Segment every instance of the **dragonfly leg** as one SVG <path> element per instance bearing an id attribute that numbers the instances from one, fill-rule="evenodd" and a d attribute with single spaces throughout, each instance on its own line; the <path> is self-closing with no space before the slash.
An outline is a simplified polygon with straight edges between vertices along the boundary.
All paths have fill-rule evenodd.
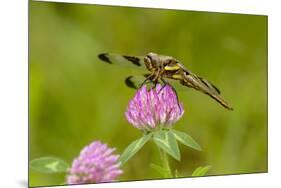
<path id="1" fill-rule="evenodd" d="M 152 80 L 152 81 L 157 83 L 159 78 L 160 78 L 160 70 L 157 70 L 153 73 L 154 77 Z"/>
<path id="2" fill-rule="evenodd" d="M 179 100 L 178 95 L 176 90 L 170 83 L 165 80 L 166 79 L 161 78 L 161 80 L 164 84 L 163 87 L 162 86 L 158 93 L 160 93 L 162 89 L 167 86 L 167 85 L 171 87 L 174 92 L 176 96 L 177 102 L 178 107 L 181 109 L 181 107 L 179 103 Z"/>
<path id="3" fill-rule="evenodd" d="M 158 92 L 159 94 L 162 90 L 163 89 L 168 85 L 170 85 L 167 81 L 162 78 L 161 79 L 161 80 L 164 84 Z"/>
<path id="4" fill-rule="evenodd" d="M 175 88 L 171 85 L 170 85 L 172 89 L 175 93 L 177 101 L 177 106 L 178 104 L 179 109 L 181 109 L 181 107 L 179 103 L 179 100 L 177 92 Z"/>
<path id="5" fill-rule="evenodd" d="M 158 82 L 157 79 L 156 81 L 152 81 L 154 85 L 151 89 L 155 89 Z"/>
<path id="6" fill-rule="evenodd" d="M 155 77 L 151 80 L 154 84 L 154 86 L 150 89 L 155 89 L 155 88 L 158 82 L 159 84 L 159 81 L 158 81 L 160 77 L 160 70 L 156 70 L 156 71 L 151 74 Z"/>
<path id="7" fill-rule="evenodd" d="M 149 82 L 153 81 L 151 79 L 151 77 L 155 76 L 152 74 L 148 76 L 142 83 L 139 87 L 140 88 L 149 81 Z"/>
<path id="8" fill-rule="evenodd" d="M 147 77 L 141 85 L 140 87 L 141 87 L 145 84 L 146 84 L 147 81 L 152 82 L 154 84 L 152 88 L 150 89 L 154 89 L 156 86 L 158 82 L 159 76 L 159 71 L 154 72 L 156 71 L 154 71 L 152 74 Z"/>

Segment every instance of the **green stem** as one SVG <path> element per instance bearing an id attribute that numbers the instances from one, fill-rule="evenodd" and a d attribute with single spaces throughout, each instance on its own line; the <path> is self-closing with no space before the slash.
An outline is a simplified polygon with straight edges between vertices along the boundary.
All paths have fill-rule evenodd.
<path id="1" fill-rule="evenodd" d="M 173 176 L 170 166 L 168 156 L 166 152 L 159 148 L 160 154 L 160 155 L 162 162 L 163 167 L 167 173 L 166 176 L 166 178 L 173 178 Z"/>

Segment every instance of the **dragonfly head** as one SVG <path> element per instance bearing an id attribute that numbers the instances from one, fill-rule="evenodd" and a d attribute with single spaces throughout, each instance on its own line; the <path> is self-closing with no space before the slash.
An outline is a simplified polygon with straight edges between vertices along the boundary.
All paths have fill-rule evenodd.
<path id="1" fill-rule="evenodd" d="M 145 64 L 148 70 L 152 71 L 162 69 L 160 70 L 164 69 L 166 71 L 171 71 L 173 72 L 179 70 L 181 67 L 176 59 L 172 57 L 168 56 L 161 55 L 154 53 L 150 52 L 152 53 L 148 53 L 145 58 Z"/>
<path id="2" fill-rule="evenodd" d="M 150 71 L 157 70 L 159 68 L 161 61 L 160 63 L 160 58 L 158 54 L 150 52 L 150 53 L 147 54 L 144 59 L 145 60 L 145 64 L 148 70 Z"/>

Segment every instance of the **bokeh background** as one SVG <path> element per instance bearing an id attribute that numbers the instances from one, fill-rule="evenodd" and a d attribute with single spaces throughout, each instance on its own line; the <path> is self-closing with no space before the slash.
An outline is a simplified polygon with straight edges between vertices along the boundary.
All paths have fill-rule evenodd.
<path id="1" fill-rule="evenodd" d="M 103 63 L 97 59 L 97 53 L 110 52 L 131 55 L 143 55 L 152 52 L 173 56 L 180 60 L 191 71 L 209 80 L 219 87 L 225 99 L 234 107 L 234 111 L 227 111 L 207 96 L 191 89 L 179 92 L 179 99 L 184 102 L 185 113 L 182 119 L 174 127 L 191 135 L 204 149 L 200 152 L 180 145 L 182 161 L 170 160 L 172 167 L 188 177 L 197 166 L 212 165 L 208 175 L 219 175 L 262 172 L 267 172 L 267 16 L 216 13 L 140 8 L 118 7 L 61 3 L 39 2 L 30 2 L 29 9 L 29 150 L 29 159 L 45 156 L 57 156 L 71 163 L 72 159 L 77 156 L 84 146 L 95 140 L 100 140 L 115 148 L 117 153 L 121 153 L 131 141 L 139 138 L 142 134 L 127 122 L 124 115 L 127 104 L 136 92 L 125 86 L 124 79 L 135 71 Z M 148 164 L 153 163 L 159 164 L 159 155 L 155 145 L 150 141 L 130 160 L 123 166 L 124 173 L 118 180 L 123 181 L 149 179 L 156 179 L 161 176 Z M 48 175 L 29 170 L 30 186 L 56 185 L 63 182 L 66 174 Z"/>

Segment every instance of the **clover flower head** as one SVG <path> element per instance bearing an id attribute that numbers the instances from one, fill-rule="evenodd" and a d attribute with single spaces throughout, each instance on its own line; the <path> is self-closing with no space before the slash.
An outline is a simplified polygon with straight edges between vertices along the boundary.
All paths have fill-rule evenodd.
<path id="1" fill-rule="evenodd" d="M 155 129 L 161 127 L 169 128 L 176 122 L 181 118 L 184 112 L 183 105 L 178 102 L 178 99 L 176 94 L 172 87 L 168 85 L 163 86 L 158 83 L 154 89 L 147 89 L 145 85 L 140 88 L 137 92 L 133 99 L 129 103 L 125 115 L 129 123 L 130 123 L 135 127 L 142 130 L 150 130 Z"/>
<path id="2" fill-rule="evenodd" d="M 78 157 L 74 159 L 71 167 L 69 170 L 67 178 L 67 183 L 70 184 L 96 183 L 107 182 L 111 182 L 115 180 L 121 173 L 122 175 L 122 170 L 119 169 L 119 165 L 118 161 L 119 155 L 113 155 L 112 152 L 116 149 L 110 148 L 105 144 L 99 141 L 96 141 L 83 148 Z"/>

